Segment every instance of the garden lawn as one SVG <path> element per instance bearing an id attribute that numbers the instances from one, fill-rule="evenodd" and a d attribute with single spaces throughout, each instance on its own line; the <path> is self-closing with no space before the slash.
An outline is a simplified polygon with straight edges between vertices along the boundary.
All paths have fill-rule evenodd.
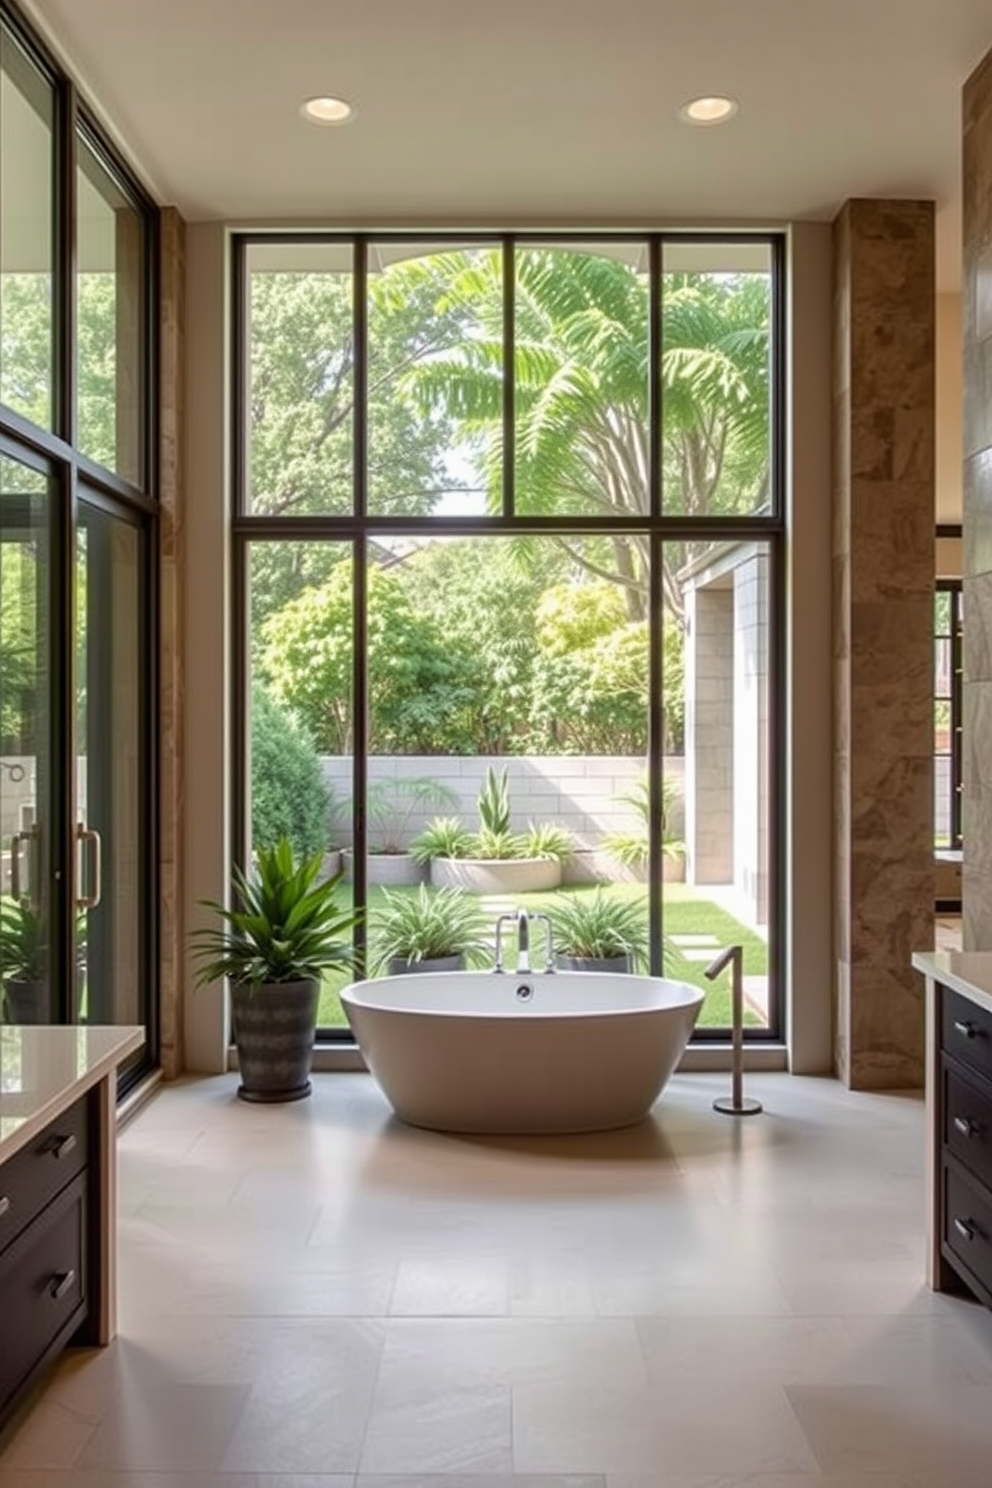
<path id="1" fill-rule="evenodd" d="M 698 1027 L 729 1028 L 731 1015 L 731 974 L 729 968 L 713 983 L 704 978 L 705 967 L 723 950 L 734 943 L 742 945 L 745 989 L 749 978 L 767 978 L 768 964 L 767 944 L 760 937 L 707 896 L 703 887 L 683 884 L 665 884 L 664 895 L 665 975 L 699 986 L 707 994 L 698 1022 Z M 321 1028 L 340 1029 L 348 1025 L 337 992 L 352 979 L 348 973 L 334 971 L 324 977 L 317 1022 Z M 496 897 L 483 897 L 483 903 L 492 910 L 494 925 L 497 916 L 519 906 L 545 913 L 556 904 L 557 893 L 514 896 L 513 906 Z M 646 913 L 646 888 L 642 884 L 616 884 L 603 887 L 612 895 L 644 901 Z M 543 953 L 542 926 L 532 930 L 532 958 L 537 966 Z M 369 917 L 372 924 L 382 890 L 374 886 L 369 890 Z M 759 1027 L 764 1019 L 745 1005 L 745 1023 Z M 595 887 L 570 887 L 558 893 L 585 895 L 597 892 Z M 342 903 L 351 903 L 351 887 L 342 883 L 340 893 Z M 508 927 L 504 944 L 512 960 L 512 930 Z M 389 893 L 415 893 L 413 889 L 399 889 Z"/>

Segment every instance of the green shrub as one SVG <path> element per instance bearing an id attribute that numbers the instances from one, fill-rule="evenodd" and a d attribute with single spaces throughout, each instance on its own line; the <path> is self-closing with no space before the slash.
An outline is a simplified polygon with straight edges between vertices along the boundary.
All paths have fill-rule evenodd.
<path id="1" fill-rule="evenodd" d="M 252 846 L 267 846 L 286 836 L 297 856 L 308 856 L 327 849 L 333 796 L 323 777 L 319 757 L 307 733 L 258 686 L 253 691 L 251 757 Z"/>

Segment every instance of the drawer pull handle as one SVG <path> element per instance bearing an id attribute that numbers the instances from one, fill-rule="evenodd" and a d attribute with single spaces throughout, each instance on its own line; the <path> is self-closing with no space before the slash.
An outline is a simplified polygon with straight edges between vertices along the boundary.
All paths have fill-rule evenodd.
<path id="1" fill-rule="evenodd" d="M 56 1274 L 52 1279 L 49 1286 L 49 1295 L 54 1300 L 58 1300 L 65 1296 L 75 1282 L 76 1276 L 74 1269 L 70 1269 L 65 1272 Z"/>
<path id="2" fill-rule="evenodd" d="M 10 1198 L 4 1195 L 0 1195 L 0 1218 L 7 1214 L 11 1207 L 11 1202 Z"/>
<path id="3" fill-rule="evenodd" d="M 72 1153 L 76 1147 L 77 1143 L 77 1139 L 74 1134 L 70 1134 L 55 1141 L 51 1149 L 52 1155 L 56 1160 L 60 1160 L 66 1157 Z"/>
<path id="4" fill-rule="evenodd" d="M 961 1236 L 968 1241 L 974 1240 L 974 1229 L 970 1221 L 963 1221 L 958 1218 L 954 1218 L 954 1227 Z"/>
<path id="5" fill-rule="evenodd" d="M 974 1123 L 963 1117 L 958 1116 L 954 1118 L 954 1126 L 958 1132 L 967 1138 L 969 1138 L 976 1134 L 978 1128 Z"/>
<path id="6" fill-rule="evenodd" d="M 955 1021 L 953 1025 L 956 1032 L 968 1040 L 974 1039 L 977 1035 L 979 1031 L 976 1025 L 970 1022 L 959 1021 Z"/>

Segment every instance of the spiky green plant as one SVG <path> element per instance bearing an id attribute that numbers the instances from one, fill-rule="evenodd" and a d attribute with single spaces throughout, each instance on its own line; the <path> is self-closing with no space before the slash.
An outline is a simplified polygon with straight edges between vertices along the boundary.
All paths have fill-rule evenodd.
<path id="1" fill-rule="evenodd" d="M 523 856 L 530 858 L 543 858 L 563 863 L 572 855 L 575 849 L 574 839 L 568 830 L 553 823 L 531 823 L 521 839 Z"/>
<path id="2" fill-rule="evenodd" d="M 509 830 L 492 830 L 484 825 L 472 840 L 471 856 L 476 859 L 494 861 L 504 861 L 522 858 L 525 854 L 523 850 L 523 839 L 517 834 Z"/>
<path id="3" fill-rule="evenodd" d="M 647 958 L 648 946 L 648 923 L 645 903 L 632 899 L 623 899 L 609 895 L 600 888 L 592 894 L 575 894 L 563 897 L 549 908 L 555 948 L 558 953 L 576 958 L 603 959 L 628 955 L 633 965 L 643 965 Z"/>
<path id="4" fill-rule="evenodd" d="M 485 913 L 476 898 L 457 888 L 444 887 L 433 891 L 420 884 L 417 894 L 401 894 L 383 890 L 380 905 L 375 911 L 371 926 L 370 961 L 374 973 L 381 973 L 392 959 L 411 963 L 463 954 L 475 964 L 484 964 L 492 955 L 493 917 Z"/>
<path id="5" fill-rule="evenodd" d="M 485 832 L 497 837 L 508 835 L 511 830 L 511 815 L 508 780 L 508 771 L 506 767 L 498 774 L 491 765 L 487 770 L 485 780 L 477 800 L 477 807 L 480 824 L 480 835 Z"/>
<path id="6" fill-rule="evenodd" d="M 215 914 L 220 923 L 192 931 L 193 956 L 200 962 L 198 984 L 226 979 L 249 986 L 254 991 L 265 984 L 319 979 L 324 970 L 337 966 L 351 967 L 354 959 L 350 932 L 360 919 L 360 912 L 338 903 L 337 892 L 342 873 L 318 882 L 322 859 L 320 852 L 296 861 L 290 840 L 284 836 L 273 847 L 257 849 L 255 868 L 250 878 L 235 866 L 232 876 L 237 903 L 231 908 L 209 899 L 200 902 Z"/>
<path id="7" fill-rule="evenodd" d="M 0 900 L 0 979 L 34 981 L 44 979 L 47 974 L 48 960 L 47 919 L 27 903 L 12 897 L 5 897 Z"/>
<path id="8" fill-rule="evenodd" d="M 410 853 L 419 864 L 428 863 L 435 858 L 462 858 L 470 856 L 474 839 L 461 820 L 455 817 L 437 817 L 428 823 L 410 844 Z"/>

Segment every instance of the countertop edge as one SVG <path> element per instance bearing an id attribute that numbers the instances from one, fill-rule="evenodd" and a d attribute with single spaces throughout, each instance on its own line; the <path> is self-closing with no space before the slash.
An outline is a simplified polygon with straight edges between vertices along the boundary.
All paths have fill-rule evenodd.
<path id="1" fill-rule="evenodd" d="M 928 978 L 960 994 L 992 1013 L 992 952 L 914 952 L 911 958 L 912 966 Z"/>
<path id="2" fill-rule="evenodd" d="M 0 1165 L 12 1158 L 27 1145 L 61 1113 L 115 1070 L 121 1061 L 141 1047 L 147 1038 L 144 1027 L 133 1025 L 123 1025 L 113 1030 L 121 1035 L 119 1040 L 81 1074 L 64 1085 L 27 1116 L 19 1127 L 0 1143 Z M 32 1031 L 43 1034 L 45 1029 L 40 1027 Z"/>

